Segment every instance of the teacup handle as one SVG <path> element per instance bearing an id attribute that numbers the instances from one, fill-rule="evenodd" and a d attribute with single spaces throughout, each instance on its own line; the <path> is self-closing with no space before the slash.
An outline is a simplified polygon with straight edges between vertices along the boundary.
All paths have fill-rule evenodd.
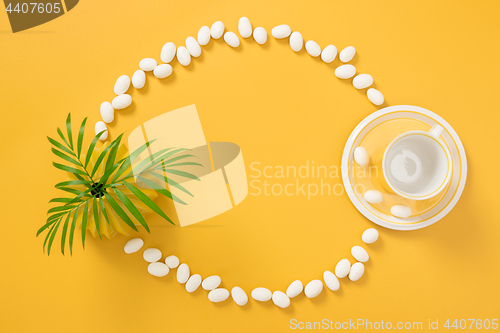
<path id="1" fill-rule="evenodd" d="M 439 138 L 443 130 L 443 127 L 437 124 L 435 125 L 434 125 L 428 133 L 432 136 L 437 139 Z"/>

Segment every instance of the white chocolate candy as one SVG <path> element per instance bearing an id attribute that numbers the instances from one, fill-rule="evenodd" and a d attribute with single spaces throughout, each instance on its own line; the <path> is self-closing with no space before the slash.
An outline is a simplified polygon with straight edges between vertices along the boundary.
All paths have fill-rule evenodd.
<path id="1" fill-rule="evenodd" d="M 144 71 L 140 69 L 133 74 L 132 79 L 132 84 L 136 89 L 140 89 L 144 87 L 146 80 L 146 76 Z"/>
<path id="2" fill-rule="evenodd" d="M 323 284 L 321 280 L 313 280 L 307 284 L 304 291 L 306 296 L 309 298 L 313 298 L 318 296 L 321 292 L 323 289 Z"/>
<path id="3" fill-rule="evenodd" d="M 144 241 L 140 238 L 134 238 L 132 239 L 131 239 L 125 244 L 124 249 L 125 253 L 130 254 L 137 252 L 141 249 L 144 244 Z"/>
<path id="4" fill-rule="evenodd" d="M 280 291 L 275 291 L 272 295 L 272 300 L 274 304 L 281 308 L 287 308 L 290 304 L 290 298 L 284 293 Z"/>
<path id="5" fill-rule="evenodd" d="M 191 56 L 189 52 L 186 47 L 182 46 L 180 46 L 177 50 L 177 58 L 179 62 L 182 66 L 188 66 L 191 62 Z"/>
<path id="6" fill-rule="evenodd" d="M 321 48 L 317 42 L 310 40 L 306 42 L 305 47 L 307 52 L 313 57 L 318 57 L 321 53 Z"/>
<path id="7" fill-rule="evenodd" d="M 367 190 L 363 195 L 363 197 L 368 203 L 373 204 L 378 204 L 382 203 L 383 199 L 383 196 L 381 192 L 377 190 Z"/>
<path id="8" fill-rule="evenodd" d="M 356 68 L 352 65 L 348 64 L 349 65 L 342 65 L 336 68 L 335 71 L 335 76 L 340 79 L 348 79 L 354 76 L 356 72 Z"/>
<path id="9" fill-rule="evenodd" d="M 159 262 L 153 262 L 148 265 L 148 272 L 152 275 L 158 277 L 162 277 L 166 276 L 169 272 L 169 267 L 163 263 Z"/>
<path id="10" fill-rule="evenodd" d="M 171 65 L 169 64 L 161 64 L 156 67 L 153 72 L 154 76 L 160 79 L 166 78 L 167 77 L 171 75 L 173 70 Z"/>
<path id="11" fill-rule="evenodd" d="M 371 88 L 367 90 L 367 96 L 370 101 L 371 102 L 375 105 L 380 105 L 384 103 L 384 98 L 383 94 L 379 91 L 373 88 Z"/>
<path id="12" fill-rule="evenodd" d="M 272 29 L 271 34 L 274 38 L 281 39 L 288 37 L 291 33 L 291 29 L 290 26 L 284 24 L 275 27 Z"/>
<path id="13" fill-rule="evenodd" d="M 265 302 L 270 300 L 272 296 L 272 294 L 270 290 L 266 288 L 260 287 L 253 290 L 252 289 L 251 295 L 253 299 L 258 301 Z"/>
<path id="14" fill-rule="evenodd" d="M 151 58 L 143 58 L 139 63 L 139 67 L 144 71 L 153 71 L 156 66 L 157 66 L 157 62 L 155 59 Z"/>
<path id="15" fill-rule="evenodd" d="M 185 287 L 187 292 L 191 293 L 197 290 L 200 285 L 202 281 L 202 279 L 201 275 L 197 274 L 195 274 L 191 276 L 186 283 Z"/>
<path id="16" fill-rule="evenodd" d="M 411 211 L 410 207 L 403 205 L 395 205 L 390 208 L 390 210 L 391 214 L 395 216 L 395 217 L 406 218 L 410 217 L 411 213 Z"/>
<path id="17" fill-rule="evenodd" d="M 231 293 L 231 295 L 235 303 L 240 306 L 244 306 L 248 301 L 248 297 L 244 290 L 242 288 L 235 286 L 237 287 L 232 288 Z"/>
<path id="18" fill-rule="evenodd" d="M 161 61 L 165 63 L 169 63 L 174 59 L 176 52 L 176 46 L 175 44 L 171 42 L 167 42 L 162 48 L 160 55 L 160 57 Z"/>
<path id="19" fill-rule="evenodd" d="M 131 81 L 130 80 L 129 76 L 125 75 L 121 75 L 117 80 L 114 86 L 114 92 L 116 95 L 120 95 L 123 94 L 129 89 Z"/>
<path id="20" fill-rule="evenodd" d="M 330 63 L 334 61 L 336 57 L 337 53 L 337 48 L 333 45 L 329 45 L 325 47 L 321 53 L 321 59 L 326 63 Z"/>
<path id="21" fill-rule="evenodd" d="M 345 48 L 340 52 L 339 59 L 343 62 L 349 62 L 353 58 L 356 53 L 356 49 L 352 46 L 349 46 Z"/>
<path id="22" fill-rule="evenodd" d="M 352 255 L 357 261 L 362 262 L 367 262 L 369 259 L 369 255 L 365 249 L 360 246 L 353 246 L 351 249 L 351 253 Z"/>
<path id="23" fill-rule="evenodd" d="M 351 268 L 351 264 L 349 260 L 347 259 L 341 259 L 337 264 L 335 268 L 335 274 L 338 278 L 342 278 L 346 277 L 349 273 Z"/>
<path id="24" fill-rule="evenodd" d="M 364 266 L 361 262 L 357 262 L 352 265 L 349 275 L 349 279 L 352 281 L 356 281 L 360 279 L 364 273 Z"/>
<path id="25" fill-rule="evenodd" d="M 357 89 L 362 89 L 367 88 L 373 84 L 373 78 L 371 75 L 367 74 L 358 74 L 353 80 L 353 86 Z"/>
<path id="26" fill-rule="evenodd" d="M 334 274 L 334 273 L 328 270 L 326 270 L 323 274 L 323 279 L 325 283 L 325 284 L 330 290 L 335 291 L 339 290 L 340 286 L 340 283 L 338 279 Z"/>
<path id="27" fill-rule="evenodd" d="M 219 276 L 215 275 L 207 277 L 203 280 L 202 287 L 205 290 L 212 290 L 218 288 L 221 283 L 221 279 Z"/>
<path id="28" fill-rule="evenodd" d="M 110 103 L 106 101 L 107 102 L 103 102 L 100 107 L 100 113 L 102 120 L 106 123 L 111 123 L 114 119 L 114 109 Z"/>
<path id="29" fill-rule="evenodd" d="M 240 41 L 238 37 L 235 33 L 231 32 L 226 32 L 224 35 L 224 41 L 230 46 L 234 48 L 238 47 L 240 45 Z"/>
<path id="30" fill-rule="evenodd" d="M 131 96 L 127 94 L 123 94 L 116 97 L 112 100 L 112 105 L 114 109 L 124 109 L 129 106 L 130 106 L 132 102 L 132 98 Z"/>
<path id="31" fill-rule="evenodd" d="M 224 22 L 218 21 L 211 26 L 211 34 L 212 38 L 217 39 L 219 39 L 223 34 L 225 27 L 223 23 Z"/>
<path id="32" fill-rule="evenodd" d="M 362 167 L 366 167 L 368 165 L 369 161 L 369 156 L 367 151 L 364 147 L 358 146 L 360 147 L 355 148 L 354 153 L 354 160 L 358 165 Z"/>
<path id="33" fill-rule="evenodd" d="M 186 283 L 189 278 L 190 274 L 190 270 L 188 265 L 184 263 L 180 265 L 177 270 L 177 275 L 176 277 L 178 282 L 181 283 Z"/>
<path id="34" fill-rule="evenodd" d="M 209 27 L 207 26 L 202 26 L 199 31 L 197 37 L 198 44 L 203 46 L 208 44 L 210 40 L 211 36 L 211 32 Z"/>
<path id="35" fill-rule="evenodd" d="M 266 43 L 267 39 L 267 32 L 264 28 L 260 27 L 258 27 L 254 29 L 253 33 L 253 37 L 256 42 L 261 45 Z"/>
<path id="36" fill-rule="evenodd" d="M 248 18 L 246 17 L 241 17 L 238 22 L 238 29 L 239 33 L 243 38 L 247 38 L 251 36 L 252 34 L 252 26 Z"/>
<path id="37" fill-rule="evenodd" d="M 99 138 L 101 141 L 105 141 L 106 140 L 108 136 L 108 132 L 106 124 L 102 121 L 98 121 L 95 125 L 95 135 L 96 135 L 105 130 L 106 131 L 102 133 Z"/>
<path id="38" fill-rule="evenodd" d="M 162 254 L 160 250 L 156 248 L 147 248 L 143 253 L 143 257 L 146 261 L 151 263 L 156 262 L 160 260 L 162 256 Z"/>
<path id="39" fill-rule="evenodd" d="M 187 37 L 185 44 L 188 51 L 192 57 L 199 57 L 201 54 L 201 48 L 196 39 L 195 38 L 190 36 L 191 37 Z"/>
<path id="40" fill-rule="evenodd" d="M 223 288 L 219 288 L 217 289 L 211 290 L 208 294 L 208 298 L 210 301 L 215 303 L 224 301 L 228 298 L 230 294 L 228 290 Z"/>
<path id="41" fill-rule="evenodd" d="M 303 290 L 303 283 L 299 280 L 294 280 L 289 286 L 286 291 L 286 293 L 289 298 L 293 298 L 299 295 Z"/>
<path id="42" fill-rule="evenodd" d="M 175 268 L 179 266 L 180 260 L 175 255 L 171 255 L 165 258 L 165 264 L 171 268 L 171 269 Z"/>
<path id="43" fill-rule="evenodd" d="M 374 228 L 369 228 L 364 231 L 362 235 L 362 241 L 367 244 L 371 244 L 378 240 L 379 234 L 379 232 Z"/>
<path id="44" fill-rule="evenodd" d="M 290 46 L 293 51 L 298 52 L 303 48 L 303 38 L 300 32 L 296 31 L 291 34 L 289 41 Z"/>

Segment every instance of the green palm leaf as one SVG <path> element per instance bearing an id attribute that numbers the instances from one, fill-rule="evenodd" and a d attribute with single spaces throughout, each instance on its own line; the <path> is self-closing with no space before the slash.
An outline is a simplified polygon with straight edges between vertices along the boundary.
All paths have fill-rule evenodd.
<path id="1" fill-rule="evenodd" d="M 71 147 L 70 146 L 68 142 L 65 137 L 60 128 L 57 128 L 57 131 L 60 137 L 63 139 L 64 143 L 66 143 L 67 147 Z"/>
<path id="2" fill-rule="evenodd" d="M 96 135 L 92 141 L 87 151 L 84 167 L 86 169 L 90 160 L 91 156 L 96 144 L 99 139 L 101 134 L 105 132 L 107 130 L 103 130 Z"/>
<path id="3" fill-rule="evenodd" d="M 76 225 L 79 208 L 78 206 L 74 213 L 72 222 L 70 230 L 69 239 L 69 243 L 70 255 L 72 255 L 72 251 L 74 234 L 75 229 Z"/>
<path id="4" fill-rule="evenodd" d="M 98 169 L 102 161 L 106 155 L 113 146 L 115 146 L 115 143 L 113 142 L 104 149 L 99 156 L 95 164 L 91 174 L 90 177 L 93 177 L 95 173 Z"/>
<path id="5" fill-rule="evenodd" d="M 64 254 L 65 244 L 67 231 L 71 214 L 71 211 L 68 215 L 67 213 L 67 217 L 63 226 L 61 238 L 61 251 L 64 256 Z"/>
<path id="6" fill-rule="evenodd" d="M 43 251 L 45 254 L 45 249 L 47 242 L 52 234 L 55 227 L 61 220 L 61 219 L 53 221 L 55 222 L 54 223 L 47 234 L 44 241 L 43 247 Z M 59 222 L 55 223 L 57 221 Z"/>
<path id="7" fill-rule="evenodd" d="M 196 176 L 187 172 L 182 171 L 173 169 L 166 168 L 162 168 L 165 172 L 173 174 L 184 177 L 200 181 L 200 179 Z"/>
<path id="8" fill-rule="evenodd" d="M 69 141 L 69 143 L 72 150 L 73 148 L 73 140 L 72 136 L 71 119 L 71 113 L 69 113 L 67 117 L 66 124 L 67 133 Z"/>
<path id="9" fill-rule="evenodd" d="M 192 197 L 193 197 L 193 194 L 192 194 L 186 189 L 181 185 L 172 179 L 170 178 L 168 178 L 162 174 L 160 174 L 151 171 L 151 172 L 148 173 L 154 176 L 161 180 L 163 180 L 171 186 L 175 187 L 184 192 Z"/>
<path id="10" fill-rule="evenodd" d="M 53 166 L 61 170 L 72 173 L 76 175 L 84 175 L 85 177 L 86 173 L 85 172 L 79 169 L 74 168 L 64 165 L 53 162 Z"/>
<path id="11" fill-rule="evenodd" d="M 99 216 L 99 212 L 97 204 L 97 201 L 98 199 L 94 197 L 93 202 L 93 216 L 96 228 L 98 234 L 100 239 L 102 239 L 101 237 L 99 221 L 100 217 Z"/>
<path id="12" fill-rule="evenodd" d="M 126 182 L 123 182 L 124 185 L 140 200 L 159 215 L 165 219 L 172 224 L 174 224 L 170 218 L 153 202 L 150 198 L 137 188 L 130 184 Z"/>
<path id="13" fill-rule="evenodd" d="M 82 247 L 85 248 L 85 240 L 87 225 L 88 206 L 88 201 L 86 201 L 84 208 L 82 219 L 82 228 L 81 226 L 82 234 Z"/>
<path id="14" fill-rule="evenodd" d="M 100 202 L 101 210 L 106 221 L 109 226 L 111 226 L 109 220 L 105 207 L 103 198 L 101 196 L 101 200 L 99 200 Z"/>
<path id="15" fill-rule="evenodd" d="M 49 222 L 48 222 L 45 224 L 40 228 L 38 230 L 36 234 L 36 236 L 37 236 L 46 229 L 50 226 L 54 224 L 56 220 L 57 219 L 54 219 Z"/>
<path id="16" fill-rule="evenodd" d="M 67 181 L 61 182 L 55 185 L 56 188 L 59 188 L 68 186 L 79 185 L 83 185 L 92 184 L 92 182 L 87 180 L 69 180 L 71 181 Z"/>
<path id="17" fill-rule="evenodd" d="M 60 143 L 57 141 L 48 136 L 47 137 L 48 139 L 51 144 L 61 150 L 71 155 L 74 155 L 72 151 L 65 146 Z"/>
<path id="18" fill-rule="evenodd" d="M 62 217 L 57 223 L 55 226 L 55 228 L 52 233 L 49 240 L 47 247 L 48 255 L 50 255 L 50 252 L 52 245 L 54 239 L 60 224 L 62 220 Z"/>
<path id="19" fill-rule="evenodd" d="M 57 156 L 77 166 L 80 166 L 80 163 L 74 159 L 68 156 L 62 152 L 53 148 L 52 147 L 52 152 Z"/>
<path id="20" fill-rule="evenodd" d="M 54 207 L 48 210 L 48 214 L 52 213 L 57 212 L 65 211 L 73 209 L 73 208 L 77 206 L 74 205 L 62 205 L 64 206 L 60 206 Z"/>
<path id="21" fill-rule="evenodd" d="M 104 194 L 109 203 L 112 208 L 127 225 L 136 231 L 139 231 L 136 227 L 133 222 L 125 212 L 114 199 L 113 197 L 106 192 L 104 192 Z"/>
<path id="22" fill-rule="evenodd" d="M 186 203 L 176 196 L 172 194 L 169 190 L 161 188 L 159 188 L 157 184 L 154 182 L 150 180 L 143 177 L 138 177 L 138 179 L 159 193 L 173 200 L 182 204 L 186 205 Z"/>
<path id="23" fill-rule="evenodd" d="M 149 233 L 151 231 L 150 230 L 146 222 L 143 217 L 139 211 L 127 196 L 117 188 L 115 186 L 113 189 L 117 196 L 125 207 L 129 210 L 129 211 L 139 222 Z"/>
<path id="24" fill-rule="evenodd" d="M 78 136 L 77 145 L 77 154 L 78 158 L 80 158 L 82 146 L 84 136 L 84 132 L 87 119 L 85 117 L 80 127 Z"/>

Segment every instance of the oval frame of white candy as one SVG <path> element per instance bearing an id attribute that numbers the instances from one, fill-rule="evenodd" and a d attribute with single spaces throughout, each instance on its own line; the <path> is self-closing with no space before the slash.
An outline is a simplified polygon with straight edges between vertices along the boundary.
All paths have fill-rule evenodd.
<path id="1" fill-rule="evenodd" d="M 177 54 L 180 64 L 187 67 L 191 62 L 191 56 L 195 57 L 199 55 L 199 48 L 207 43 L 198 41 L 192 37 L 187 38 L 188 49 L 196 54 L 190 54 L 184 45 L 177 49 Z M 139 67 L 144 71 L 151 71 L 155 72 L 155 76 L 160 79 L 168 77 L 172 71 L 171 65 L 157 64 L 155 59 L 150 58 L 146 58 L 141 60 Z M 229 31 L 224 33 L 225 27 L 222 22 L 218 21 L 212 25 L 211 34 L 211 38 L 219 39 L 224 34 L 226 44 L 234 48 L 239 47 L 240 43 L 238 36 L 234 33 Z M 129 88 L 130 84 L 130 78 L 122 76 L 118 79 L 124 82 L 118 82 L 118 89 L 114 90 L 124 94 L 119 94 L 115 99 L 115 108 L 127 108 L 132 102 L 131 96 L 125 93 Z M 299 52 L 305 48 L 308 53 L 313 57 L 319 57 L 323 51 L 320 46 L 315 42 L 309 40 L 304 47 L 303 42 L 303 38 L 299 38 L 302 45 L 297 45 L 298 40 L 291 44 L 292 51 Z M 306 295 L 311 298 L 316 296 L 324 290 L 321 280 L 312 280 L 306 287 Z M 272 36 L 278 39 L 288 38 L 292 35 L 291 28 L 287 25 L 280 25 L 272 29 Z M 209 299 L 213 302 L 225 301 L 229 296 L 229 292 L 223 288 L 210 290 Z M 280 291 L 275 291 L 273 301 L 279 308 L 285 308 L 289 306 L 290 302 L 290 298 L 284 293 Z M 179 283 L 186 283 L 190 277 L 189 266 L 186 264 L 181 264 L 177 269 L 177 278 Z M 341 50 L 339 57 L 343 63 L 349 62 L 356 53 L 354 47 L 350 46 Z M 383 95 L 377 90 L 370 88 L 370 94 L 367 95 L 368 99 L 375 105 L 381 105 L 384 101 Z M 341 64 L 334 73 L 340 79 L 349 79 L 353 77 L 356 72 L 355 69 L 351 72 L 347 73 L 341 69 L 348 69 L 351 67 Z M 333 62 L 337 53 L 334 45 L 328 45 L 330 55 L 320 57 L 327 64 Z M 360 80 L 358 75 L 359 84 L 353 84 L 356 89 L 364 89 L 369 87 L 373 84 L 373 79 L 369 80 L 364 79 Z M 104 129 L 107 131 L 101 135 L 100 140 L 105 141 L 108 136 L 108 130 L 104 122 L 99 121 L 96 127 L 97 134 Z M 198 274 L 193 274 L 197 277 L 197 281 L 192 285 L 187 285 L 186 288 L 190 293 L 197 289 L 202 281 Z M 251 24 L 245 16 L 244 21 L 245 26 L 245 32 L 243 38 L 250 37 L 247 30 L 251 29 Z M 142 76 L 139 84 L 133 84 L 133 88 L 140 89 L 144 86 Z M 267 40 L 260 36 L 256 40 L 257 44 L 263 45 Z M 170 63 L 174 57 L 175 51 L 171 49 L 167 63 Z M 366 261 L 368 256 L 365 250 L 363 249 L 361 260 Z M 359 271 L 354 279 L 350 277 L 353 280 L 357 280 L 363 275 L 363 271 Z M 161 264 L 167 267 L 165 270 L 167 273 L 163 272 L 160 274 L 151 274 L 156 276 L 168 274 L 168 266 L 164 264 Z M 315 282 L 318 286 L 313 291 L 309 291 Z M 259 34 L 262 35 L 261 31 L 264 28 L 258 27 L 253 31 L 259 31 Z M 168 42 L 168 48 L 175 47 L 172 42 Z M 246 302 L 235 302 L 241 306 L 247 303 Z M 364 74 L 364 78 L 371 78 L 371 76 Z M 129 82 L 126 90 L 125 88 L 125 81 Z M 349 53 L 349 57 L 344 58 L 345 53 Z M 207 30 L 208 27 L 204 26 L 201 29 Z M 240 287 L 234 287 L 240 290 L 245 293 Z M 148 261 L 154 263 L 148 258 L 144 258 Z M 333 288 L 330 284 L 330 288 L 337 290 L 337 287 Z M 179 59 L 179 51 L 181 51 L 181 56 Z M 328 280 L 334 279 L 332 275 Z M 126 250 L 125 253 L 133 253 Z M 358 264 L 364 266 L 358 262 L 353 265 Z M 355 249 L 361 248 L 358 245 Z M 333 275 L 329 270 L 328 274 Z M 162 54 L 166 52 L 164 48 Z M 153 249 L 155 250 L 161 253 L 158 249 Z M 261 290 L 266 288 L 257 288 Z M 298 37 L 298 34 L 293 35 Z M 358 251 L 355 251 L 357 256 Z M 135 252 L 139 251 L 138 248 Z M 150 271 L 152 266 L 150 265 Z M 292 282 L 296 283 L 297 281 Z M 240 24 L 241 27 L 241 19 Z"/>

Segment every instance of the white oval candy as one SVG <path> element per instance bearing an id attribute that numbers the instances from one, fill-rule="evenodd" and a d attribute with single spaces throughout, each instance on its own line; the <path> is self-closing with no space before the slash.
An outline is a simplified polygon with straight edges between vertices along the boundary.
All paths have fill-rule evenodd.
<path id="1" fill-rule="evenodd" d="M 171 255 L 165 258 L 165 264 L 171 268 L 171 269 L 175 268 L 179 266 L 180 260 L 175 255 Z"/>
<path id="2" fill-rule="evenodd" d="M 106 124 L 102 121 L 98 121 L 95 125 L 95 135 L 96 135 L 105 130 L 106 131 L 102 133 L 99 138 L 101 141 L 105 141 L 106 140 L 108 136 L 108 132 Z"/>
<path id="3" fill-rule="evenodd" d="M 369 228 L 364 231 L 362 235 L 362 241 L 365 243 L 369 244 L 373 243 L 378 240 L 379 234 L 379 232 L 374 228 Z"/>
<path id="4" fill-rule="evenodd" d="M 258 28 L 255 28 L 253 33 L 253 37 L 256 42 L 261 45 L 267 42 L 267 32 L 264 28 L 260 27 L 256 27 Z"/>
<path id="5" fill-rule="evenodd" d="M 185 44 L 186 44 L 186 47 L 191 56 L 195 57 L 195 58 L 200 56 L 201 54 L 201 48 L 200 46 L 195 38 L 190 36 L 191 37 L 187 37 Z"/>
<path id="6" fill-rule="evenodd" d="M 214 276 L 210 276 L 204 279 L 202 284 L 202 288 L 206 290 L 212 290 L 218 288 L 221 283 L 221 278 L 217 275 L 212 275 Z"/>
<path id="7" fill-rule="evenodd" d="M 224 41 L 230 46 L 234 48 L 238 47 L 240 45 L 240 41 L 238 37 L 235 33 L 231 32 L 226 32 L 224 35 Z"/>
<path id="8" fill-rule="evenodd" d="M 364 266 L 361 262 L 357 262 L 352 265 L 349 275 L 349 279 L 352 281 L 356 281 L 359 280 L 362 276 L 364 272 Z"/>
<path id="9" fill-rule="evenodd" d="M 351 268 L 351 264 L 349 260 L 347 259 L 341 259 L 337 264 L 335 268 L 335 274 L 338 278 L 342 278 L 346 277 L 349 273 Z"/>
<path id="10" fill-rule="evenodd" d="M 384 98 L 383 94 L 379 91 L 373 88 L 369 88 L 367 92 L 367 96 L 370 101 L 371 102 L 375 105 L 380 105 L 384 103 Z"/>
<path id="11" fill-rule="evenodd" d="M 290 304 L 290 298 L 284 293 L 280 291 L 275 291 L 272 295 L 272 300 L 274 304 L 281 308 L 287 308 Z"/>
<path id="12" fill-rule="evenodd" d="M 301 281 L 299 280 L 294 280 L 289 286 L 286 291 L 286 293 L 289 298 L 293 298 L 299 295 L 303 290 L 303 285 Z"/>
<path id="13" fill-rule="evenodd" d="M 403 218 L 407 218 L 411 215 L 411 211 L 410 207 L 403 205 L 393 205 L 390 209 L 391 214 L 397 217 Z"/>
<path id="14" fill-rule="evenodd" d="M 326 285 L 330 290 L 335 291 L 339 290 L 340 286 L 340 283 L 338 279 L 334 274 L 333 272 L 326 270 L 323 275 L 323 279 Z"/>
<path id="15" fill-rule="evenodd" d="M 167 77 L 171 75 L 173 70 L 172 71 L 172 66 L 169 64 L 161 64 L 156 67 L 153 72 L 154 76 L 160 79 L 166 78 Z"/>
<path id="16" fill-rule="evenodd" d="M 291 33 L 291 29 L 290 26 L 283 24 L 284 25 L 279 25 L 273 28 L 271 32 L 272 36 L 275 38 L 280 39 L 288 37 Z"/>
<path id="17" fill-rule="evenodd" d="M 321 53 L 321 48 L 317 42 L 310 40 L 306 42 L 305 47 L 307 52 L 313 57 L 318 57 Z"/>
<path id="18" fill-rule="evenodd" d="M 335 71 L 335 75 L 337 78 L 344 79 L 348 79 L 354 76 L 356 72 L 356 68 L 352 65 L 348 64 L 349 65 L 342 65 L 336 68 Z"/>
<path id="19" fill-rule="evenodd" d="M 363 195 L 363 197 L 368 203 L 373 204 L 378 204 L 382 203 L 383 199 L 383 196 L 381 192 L 376 190 L 367 190 Z"/>
<path id="20" fill-rule="evenodd" d="M 357 261 L 362 262 L 367 262 L 369 259 L 369 255 L 365 249 L 360 246 L 353 246 L 351 249 L 351 253 L 352 255 Z"/>
<path id="21" fill-rule="evenodd" d="M 175 44 L 171 42 L 167 42 L 162 48 L 160 55 L 160 57 L 161 61 L 165 63 L 169 63 L 174 59 L 176 52 L 176 48 Z"/>
<path id="22" fill-rule="evenodd" d="M 211 290 L 208 294 L 208 299 L 212 302 L 221 302 L 225 300 L 229 297 L 230 294 L 228 290 L 223 288 L 219 288 L 217 289 Z"/>
<path id="23" fill-rule="evenodd" d="M 195 274 L 191 276 L 186 283 L 185 287 L 187 292 L 191 293 L 197 290 L 200 285 L 202 281 L 202 279 L 201 275 L 197 274 Z"/>
<path id="24" fill-rule="evenodd" d="M 189 52 L 186 47 L 182 46 L 180 46 L 177 50 L 177 58 L 180 64 L 184 66 L 188 66 L 190 64 L 191 60 L 191 56 Z"/>
<path id="25" fill-rule="evenodd" d="M 353 46 L 349 46 L 345 48 L 340 52 L 339 59 L 343 62 L 349 62 L 354 56 L 356 52 L 356 50 Z"/>
<path id="26" fill-rule="evenodd" d="M 212 38 L 217 39 L 219 39 L 223 34 L 225 27 L 223 23 L 224 22 L 218 21 L 211 26 L 211 34 Z"/>
<path id="27" fill-rule="evenodd" d="M 199 31 L 197 37 L 198 44 L 203 46 L 208 44 L 210 40 L 211 37 L 210 32 L 211 32 L 209 27 L 207 26 L 202 26 Z"/>
<path id="28" fill-rule="evenodd" d="M 252 290 L 251 295 L 253 299 L 263 302 L 268 301 L 271 299 L 272 295 L 271 291 L 269 289 L 261 287 L 259 287 Z"/>
<path id="29" fill-rule="evenodd" d="M 103 102 L 100 107 L 100 113 L 102 120 L 106 123 L 111 123 L 114 119 L 114 109 L 110 103 L 106 101 L 107 102 Z"/>
<path id="30" fill-rule="evenodd" d="M 132 84 L 136 89 L 140 89 L 144 87 L 146 80 L 146 76 L 144 71 L 140 69 L 133 74 L 132 79 Z"/>
<path id="31" fill-rule="evenodd" d="M 313 298 L 319 295 L 323 289 L 323 284 L 321 280 L 313 280 L 307 284 L 304 291 L 306 296 L 309 298 Z"/>
<path id="32" fill-rule="evenodd" d="M 144 71 L 152 71 L 157 66 L 157 62 L 155 59 L 151 58 L 143 58 L 139 63 L 139 67 Z"/>
<path id="33" fill-rule="evenodd" d="M 177 275 L 176 277 L 178 282 L 181 283 L 186 283 L 189 278 L 190 274 L 190 270 L 188 265 L 184 263 L 180 265 L 177 270 Z"/>
<path id="34" fill-rule="evenodd" d="M 161 251 L 159 249 L 155 248 L 147 248 L 143 253 L 143 258 L 148 262 L 153 263 L 151 262 L 156 262 L 161 259 L 162 255 Z"/>
<path id="35" fill-rule="evenodd" d="M 141 249 L 144 244 L 144 241 L 140 238 L 134 238 L 132 239 L 131 239 L 125 244 L 124 249 L 125 253 L 130 254 L 137 252 Z"/>
<path id="36" fill-rule="evenodd" d="M 364 147 L 358 146 L 360 147 L 355 148 L 354 153 L 354 159 L 357 164 L 362 167 L 366 167 L 368 165 L 369 161 L 369 156 L 367 151 Z"/>
<path id="37" fill-rule="evenodd" d="M 296 31 L 291 34 L 289 41 L 290 46 L 293 51 L 298 52 L 303 48 L 303 38 L 300 32 Z"/>
<path id="38" fill-rule="evenodd" d="M 329 63 L 333 62 L 336 57 L 337 53 L 337 48 L 333 45 L 329 45 L 325 47 L 321 53 L 321 58 L 325 63 Z"/>
<path id="39" fill-rule="evenodd" d="M 353 80 L 353 86 L 357 89 L 362 89 L 367 88 L 373 84 L 373 78 L 371 75 L 367 74 L 358 74 Z"/>
<path id="40" fill-rule="evenodd" d="M 246 17 L 241 17 L 238 22 L 238 30 L 240 34 L 243 38 L 247 38 L 251 36 L 252 34 L 252 26 L 248 18 Z"/>
<path id="41" fill-rule="evenodd" d="M 248 297 L 244 290 L 242 288 L 235 286 L 237 287 L 232 288 L 231 293 L 231 295 L 235 303 L 240 306 L 244 306 L 248 301 Z"/>
<path id="42" fill-rule="evenodd" d="M 131 96 L 127 94 L 123 94 L 116 97 L 112 100 L 112 105 L 114 109 L 123 109 L 129 106 L 132 102 L 132 98 Z"/>
<path id="43" fill-rule="evenodd" d="M 166 276 L 169 272 L 169 267 L 163 263 L 159 262 L 153 262 L 148 265 L 148 272 L 152 275 L 157 277 L 161 277 Z"/>
<path id="44" fill-rule="evenodd" d="M 125 75 L 121 75 L 117 80 L 114 86 L 114 92 L 116 95 L 120 95 L 123 94 L 129 89 L 131 81 L 130 80 L 129 76 Z"/>

